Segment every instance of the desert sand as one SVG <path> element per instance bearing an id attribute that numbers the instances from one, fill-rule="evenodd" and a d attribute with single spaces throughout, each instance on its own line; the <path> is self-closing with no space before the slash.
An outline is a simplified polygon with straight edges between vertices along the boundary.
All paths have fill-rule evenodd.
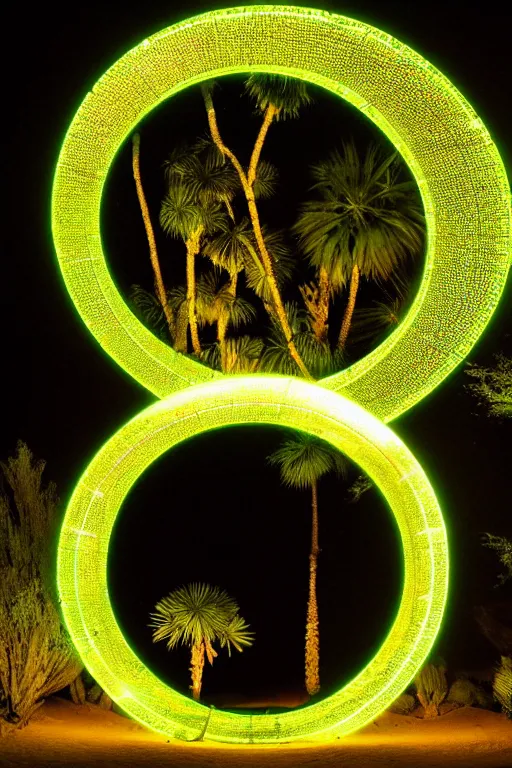
<path id="1" fill-rule="evenodd" d="M 223 745 L 206 742 L 185 743 L 172 740 L 151 732 L 127 718 L 91 705 L 78 706 L 59 698 L 52 698 L 41 707 L 27 727 L 0 740 L 0 765 L 4 768 L 46 768 L 62 766 L 77 768 L 100 766 L 126 768 L 134 766 L 168 766 L 174 768 L 236 768 L 302 766 L 339 766 L 345 768 L 406 768 L 432 766 L 478 768 L 512 768 L 512 722 L 503 715 L 480 709 L 462 707 L 431 721 L 387 713 L 359 733 L 333 742 L 297 742 L 289 744 L 266 746 L 245 746 Z"/>

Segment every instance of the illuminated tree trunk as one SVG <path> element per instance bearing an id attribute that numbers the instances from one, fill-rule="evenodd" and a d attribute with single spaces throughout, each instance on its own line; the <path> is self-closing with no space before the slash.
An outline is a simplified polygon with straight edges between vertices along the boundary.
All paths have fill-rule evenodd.
<path id="1" fill-rule="evenodd" d="M 247 202 L 252 225 L 262 263 L 267 277 L 272 300 L 272 307 L 283 331 L 290 354 L 305 377 L 311 380 L 313 379 L 297 351 L 277 282 L 272 260 L 264 241 L 254 194 L 253 184 L 249 183 L 248 179 L 240 163 L 234 154 L 223 142 L 217 124 L 215 112 L 211 95 L 207 89 L 203 87 L 203 95 L 206 107 L 211 135 L 214 142 L 222 154 L 229 158 L 238 173 Z M 260 130 L 262 145 L 268 125 L 264 133 Z M 256 168 L 254 164 L 254 174 Z"/>
<path id="2" fill-rule="evenodd" d="M 249 186 L 253 186 L 255 181 L 257 167 L 261 153 L 262 148 L 269 128 L 278 111 L 276 107 L 270 104 L 265 111 L 263 123 L 262 124 L 252 152 L 247 179 Z"/>
<path id="3" fill-rule="evenodd" d="M 221 360 L 221 370 L 224 372 L 228 372 L 229 364 L 226 343 L 226 337 L 229 320 L 229 310 L 227 309 L 221 313 L 217 323 L 217 340 L 219 345 Z M 233 301 L 236 297 L 237 284 L 238 280 L 238 274 L 236 271 L 231 277 L 229 285 L 229 292 L 233 299 Z"/>
<path id="4" fill-rule="evenodd" d="M 203 229 L 202 225 L 196 230 L 186 242 L 187 257 L 186 262 L 187 293 L 188 317 L 191 334 L 192 345 L 195 354 L 200 357 L 202 353 L 198 333 L 198 329 L 196 309 L 196 290 L 195 267 L 195 256 L 199 253 L 200 243 L 200 239 Z"/>
<path id="5" fill-rule="evenodd" d="M 309 695 L 314 696 L 320 689 L 319 664 L 319 628 L 318 607 L 316 594 L 317 574 L 317 565 L 319 549 L 318 544 L 318 508 L 317 485 L 315 481 L 312 486 L 312 531 L 311 550 L 309 560 L 310 565 L 309 584 L 309 593 L 306 630 L 305 657 L 306 688 Z"/>
<path id="6" fill-rule="evenodd" d="M 341 351 L 344 349 L 347 339 L 353 315 L 360 278 L 360 270 L 357 264 L 354 264 L 351 276 L 348 303 L 344 315 L 340 331 L 338 342 L 338 347 Z"/>
<path id="7" fill-rule="evenodd" d="M 188 303 L 186 299 L 179 307 L 176 316 L 176 334 L 174 347 L 177 352 L 186 353 L 188 352 L 188 329 L 189 325 L 188 308 Z"/>
<path id="8" fill-rule="evenodd" d="M 192 681 L 191 688 L 193 699 L 199 702 L 202 684 L 202 678 L 205 660 L 205 647 L 203 642 L 192 645 L 191 655 L 191 665 L 190 669 Z"/>
<path id="9" fill-rule="evenodd" d="M 176 327 L 174 315 L 172 309 L 169 305 L 161 272 L 154 233 L 142 185 L 140 170 L 140 136 L 137 132 L 133 137 L 132 142 L 132 165 L 138 198 L 149 246 L 151 264 L 153 269 L 156 293 L 163 310 L 167 323 L 172 344 L 176 336 Z"/>

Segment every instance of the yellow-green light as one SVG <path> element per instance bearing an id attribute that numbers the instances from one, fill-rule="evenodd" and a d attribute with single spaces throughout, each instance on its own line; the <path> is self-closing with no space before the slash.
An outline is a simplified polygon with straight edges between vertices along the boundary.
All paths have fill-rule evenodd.
<path id="1" fill-rule="evenodd" d="M 379 715 L 406 687 L 429 652 L 441 623 L 448 585 L 448 553 L 445 527 L 435 495 L 422 469 L 407 448 L 386 425 L 351 401 L 298 379 L 270 376 L 228 377 L 176 393 L 145 410 L 114 435 L 92 461 L 77 486 L 66 512 L 59 545 L 58 580 L 65 620 L 82 659 L 98 683 L 133 717 L 168 736 L 191 739 L 201 733 L 209 717 L 205 738 L 220 741 L 266 743 L 291 740 L 321 734 L 340 736 L 358 729 Z M 335 694 L 304 709 L 280 715 L 240 715 L 209 709 L 178 693 L 157 678 L 132 652 L 114 617 L 107 589 L 107 560 L 110 535 L 123 500 L 142 472 L 166 450 L 203 431 L 244 423 L 274 424 L 306 431 L 330 442 L 365 470 L 382 491 L 396 519 L 402 539 L 404 560 L 403 594 L 396 619 L 379 652 L 356 678 Z M 178 540 L 169 542 L 170 552 L 182 544 Z"/>
<path id="2" fill-rule="evenodd" d="M 127 53 L 106 72 L 83 101 L 68 131 L 58 161 L 52 197 L 52 227 L 59 263 L 72 300 L 97 341 L 131 376 L 162 400 L 125 425 L 98 453 L 79 482 L 67 510 L 59 543 L 58 582 L 66 624 L 85 664 L 103 688 L 133 717 L 168 736 L 195 738 L 209 719 L 205 737 L 220 741 L 265 743 L 350 733 L 375 718 L 405 688 L 427 656 L 439 628 L 446 599 L 448 571 L 447 541 L 442 517 L 433 492 L 420 466 L 385 424 L 424 398 L 461 362 L 485 328 L 503 292 L 511 254 L 511 218 L 508 183 L 501 159 L 484 125 L 455 87 L 421 56 L 387 34 L 355 20 L 317 10 L 276 6 L 254 6 L 211 12 L 163 30 Z M 418 184 L 425 210 L 428 242 L 423 279 L 407 317 L 389 338 L 363 360 L 315 385 L 294 379 L 268 376 L 227 377 L 178 353 L 153 336 L 129 310 L 111 278 L 101 240 L 100 211 L 104 184 L 117 150 L 141 119 L 161 102 L 189 86 L 214 77 L 254 71 L 291 75 L 322 86 L 356 106 L 385 133 L 407 162 Z M 106 567 L 110 532 L 125 496 L 139 476 L 162 452 L 205 430 L 245 423 L 279 424 L 309 432 L 331 442 L 356 462 L 380 486 L 399 525 L 404 551 L 404 589 L 397 617 L 378 654 L 353 681 L 329 698 L 301 710 L 280 715 L 243 716 L 209 709 L 180 695 L 156 678 L 132 652 L 115 621 L 108 595 Z"/>

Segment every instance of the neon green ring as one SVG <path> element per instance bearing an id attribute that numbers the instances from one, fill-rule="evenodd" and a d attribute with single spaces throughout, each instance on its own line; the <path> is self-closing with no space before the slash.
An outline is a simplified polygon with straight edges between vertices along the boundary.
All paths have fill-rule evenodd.
<path id="1" fill-rule="evenodd" d="M 67 133 L 58 162 L 53 191 L 52 226 L 59 261 L 68 290 L 82 318 L 104 349 L 134 378 L 159 397 L 222 375 L 178 354 L 156 338 L 131 314 L 108 272 L 100 236 L 100 204 L 105 180 L 118 148 L 139 121 L 158 104 L 192 84 L 220 75 L 261 71 L 287 74 L 317 83 L 355 105 L 383 131 L 407 161 L 422 194 L 428 227 L 428 251 L 422 284 L 409 313 L 397 330 L 368 356 L 342 372 L 323 380 L 319 385 L 348 396 L 385 421 L 390 421 L 426 396 L 463 360 L 487 324 L 504 288 L 511 252 L 511 220 L 508 182 L 499 154 L 482 122 L 452 84 L 422 57 L 389 35 L 358 21 L 312 9 L 274 6 L 256 6 L 210 12 L 165 29 L 131 50 L 110 68 L 83 101 Z"/>
<path id="2" fill-rule="evenodd" d="M 418 462 L 391 429 L 352 401 L 295 378 L 264 376 L 228 377 L 176 393 L 143 411 L 114 435 L 98 453 L 77 485 L 64 519 L 59 549 L 58 581 L 65 620 L 78 651 L 94 678 L 127 713 L 151 728 L 172 737 L 192 739 L 202 733 L 210 740 L 244 743 L 268 743 L 316 736 L 348 734 L 374 719 L 405 689 L 430 650 L 442 620 L 448 585 L 448 553 L 446 532 L 436 497 Z M 404 557 L 404 582 L 402 599 L 395 622 L 377 655 L 355 679 L 331 697 L 300 710 L 280 715 L 242 715 L 209 709 L 172 690 L 147 669 L 131 650 L 117 624 L 109 600 L 107 584 L 107 557 L 110 534 L 124 498 L 141 473 L 164 451 L 201 432 L 231 425 L 262 422 L 306 431 L 330 442 L 367 472 L 385 496 L 395 516 L 402 537 Z"/>

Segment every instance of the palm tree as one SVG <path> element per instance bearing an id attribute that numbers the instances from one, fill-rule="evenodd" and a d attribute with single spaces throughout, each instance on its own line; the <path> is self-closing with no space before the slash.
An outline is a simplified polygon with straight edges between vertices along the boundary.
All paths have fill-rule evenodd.
<path id="1" fill-rule="evenodd" d="M 200 325 L 217 325 L 217 342 L 219 349 L 221 371 L 230 372 L 227 339 L 227 333 L 229 326 L 235 330 L 254 319 L 256 314 L 254 307 L 246 300 L 234 294 L 232 281 L 223 284 L 217 272 L 208 272 L 199 279 L 197 289 L 197 309 L 198 321 Z"/>
<path id="2" fill-rule="evenodd" d="M 308 93 L 306 83 L 301 80 L 280 75 L 266 74 L 251 74 L 245 84 L 245 89 L 248 95 L 255 101 L 257 108 L 263 115 L 263 121 L 252 152 L 247 179 L 250 186 L 254 182 L 262 148 L 269 128 L 273 120 L 298 119 L 301 108 L 311 103 L 312 99 Z"/>
<path id="3" fill-rule="evenodd" d="M 155 292 L 163 312 L 167 325 L 169 334 L 171 338 L 171 342 L 174 342 L 176 330 L 175 319 L 172 310 L 167 301 L 167 295 L 162 276 L 154 232 L 142 184 L 140 168 L 140 136 L 137 132 L 132 139 L 132 165 L 134 178 L 136 185 L 137 194 L 145 228 L 150 252 L 150 259 L 154 276 Z"/>
<path id="4" fill-rule="evenodd" d="M 316 590 L 317 566 L 319 550 L 318 519 L 318 480 L 332 470 L 341 477 L 347 473 L 348 461 L 327 443 L 307 434 L 298 433 L 286 441 L 268 459 L 269 463 L 280 468 L 281 481 L 288 486 L 300 489 L 311 488 L 312 496 L 312 522 L 311 549 L 309 559 L 309 593 L 307 613 L 305 650 L 305 679 L 307 692 L 311 696 L 316 694 L 320 689 L 319 662 L 319 623 Z"/>
<path id="5" fill-rule="evenodd" d="M 225 217 L 223 205 L 232 213 L 230 201 L 236 192 L 238 180 L 232 169 L 224 162 L 224 158 L 217 152 L 205 150 L 203 145 L 199 144 L 195 148 L 179 147 L 172 152 L 165 164 L 168 191 L 162 203 L 160 214 L 160 224 L 166 233 L 185 242 L 187 257 L 186 266 L 188 319 L 194 353 L 200 358 L 202 352 L 198 332 L 196 308 L 196 289 L 195 258 L 200 251 L 204 237 L 216 231 L 221 225 Z"/>
<path id="6" fill-rule="evenodd" d="M 157 603 L 151 617 L 150 625 L 153 629 L 153 643 L 166 639 L 168 650 L 174 649 L 180 643 L 191 648 L 191 688 L 193 697 L 197 702 L 200 698 L 205 655 L 211 665 L 218 654 L 212 644 L 218 640 L 221 648 L 227 647 L 230 656 L 232 646 L 241 653 L 244 647 L 252 645 L 254 634 L 243 619 L 238 613 L 239 609 L 238 603 L 224 591 L 217 587 L 202 583 L 193 583 L 176 589 Z"/>
<path id="7" fill-rule="evenodd" d="M 265 242 L 256 202 L 256 185 L 258 176 L 260 155 L 265 137 L 272 120 L 280 114 L 284 117 L 290 116 L 299 110 L 301 104 L 308 100 L 304 84 L 300 81 L 294 81 L 285 77 L 286 85 L 281 87 L 281 100 L 275 104 L 270 102 L 270 96 L 277 98 L 279 91 L 275 86 L 276 75 L 267 80 L 268 76 L 253 76 L 248 81 L 249 92 L 254 95 L 264 114 L 264 119 L 253 150 L 248 168 L 246 172 L 235 154 L 224 143 L 219 130 L 212 95 L 215 83 L 205 83 L 201 87 L 207 113 L 211 137 L 221 154 L 229 159 L 239 178 L 242 189 L 245 195 L 262 269 L 266 276 L 272 300 L 266 306 L 267 311 L 276 315 L 282 329 L 290 355 L 295 361 L 299 369 L 306 378 L 312 378 L 296 347 L 276 277 L 275 264 Z M 272 83 L 273 90 L 268 90 L 268 99 L 264 94 L 265 82 Z M 295 95 L 294 109 L 292 95 Z"/>
<path id="8" fill-rule="evenodd" d="M 294 228 L 299 237 L 299 243 L 310 262 L 318 271 L 320 284 L 324 284 L 324 294 L 339 290 L 349 282 L 349 296 L 338 338 L 338 347 L 343 350 L 349 333 L 361 276 L 383 282 L 392 279 L 399 265 L 409 256 L 417 255 L 423 243 L 424 217 L 414 193 L 413 181 L 401 181 L 401 165 L 397 152 L 384 157 L 377 146 L 372 144 L 363 160 L 359 156 L 355 144 L 351 142 L 342 144 L 342 152 L 334 151 L 327 160 L 313 166 L 314 189 L 320 194 L 321 199 L 308 201 L 303 206 Z"/>

